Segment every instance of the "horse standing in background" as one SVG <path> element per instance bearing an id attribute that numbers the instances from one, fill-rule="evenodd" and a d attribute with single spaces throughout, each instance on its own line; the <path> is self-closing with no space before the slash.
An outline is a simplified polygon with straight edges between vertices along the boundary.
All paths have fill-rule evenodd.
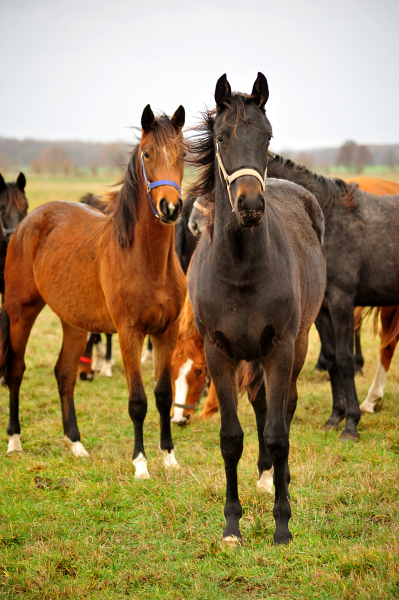
<path id="1" fill-rule="evenodd" d="M 268 176 L 295 182 L 314 194 L 322 208 L 326 224 L 325 249 L 327 264 L 327 283 L 325 299 L 316 323 L 322 343 L 323 354 L 327 364 L 332 389 L 333 403 L 332 412 L 325 425 L 326 430 L 337 429 L 345 417 L 346 423 L 341 435 L 342 440 L 358 440 L 357 424 L 361 416 L 354 379 L 355 370 L 353 350 L 354 330 L 354 307 L 359 306 L 393 307 L 399 305 L 399 239 L 397 233 L 399 225 L 399 195 L 377 196 L 361 190 L 358 184 L 353 182 L 347 183 L 340 179 L 324 177 L 277 155 L 269 163 Z"/>
<path id="2" fill-rule="evenodd" d="M 267 392 L 254 407 L 257 422 L 259 443 L 259 480 L 270 479 L 272 465 L 274 469 L 275 501 L 273 513 L 276 521 L 274 544 L 288 543 L 292 538 L 288 528 L 291 511 L 288 498 L 289 469 L 288 464 L 290 424 L 297 404 L 297 379 L 306 357 L 309 330 L 317 315 L 324 296 L 325 282 L 325 262 L 322 242 L 324 227 L 322 212 L 315 198 L 300 186 L 266 179 L 268 152 L 272 131 L 264 109 L 269 94 L 266 78 L 259 72 L 250 96 L 232 92 L 225 75 L 218 80 L 215 95 L 217 111 L 208 112 L 191 149 L 195 166 L 202 169 L 192 195 L 204 195 L 213 200 L 214 208 L 210 216 L 211 224 L 201 238 L 191 263 L 189 274 L 189 291 L 197 328 L 204 342 L 207 364 L 220 402 L 221 420 L 220 443 L 225 466 L 227 487 L 226 493 L 224 541 L 233 543 L 242 540 L 239 526 L 242 510 L 238 494 L 237 467 L 243 448 L 243 432 L 237 416 L 237 372 L 240 361 L 260 360 L 265 371 Z"/>
<path id="3" fill-rule="evenodd" d="M 0 173 L 0 292 L 3 298 L 5 289 L 4 282 L 4 269 L 8 245 L 12 235 L 20 222 L 27 215 L 28 203 L 25 194 L 26 179 L 23 173 L 20 173 L 15 183 L 13 182 L 6 183 Z"/>
<path id="4" fill-rule="evenodd" d="M 24 355 L 30 332 L 37 316 L 47 303 L 60 318 L 63 330 L 63 344 L 55 369 L 62 408 L 65 441 L 75 456 L 88 456 L 80 440 L 74 405 L 74 392 L 78 363 L 86 345 L 87 331 L 118 333 L 129 393 L 129 412 L 135 431 L 133 462 L 138 478 L 149 478 L 143 440 L 143 424 L 147 410 L 147 401 L 142 380 L 140 358 L 142 345 L 146 335 L 151 333 L 155 352 L 155 398 L 160 417 L 160 448 L 164 456 L 165 467 L 177 467 L 171 434 L 170 413 L 172 401 L 171 376 L 171 358 L 178 333 L 178 318 L 186 293 L 186 282 L 174 250 L 174 225 L 182 209 L 181 190 L 185 150 L 181 131 L 185 120 L 184 108 L 180 106 L 171 119 L 164 115 L 156 118 L 148 104 L 142 115 L 142 135 L 139 143 L 132 152 L 120 190 L 110 194 L 109 215 L 104 215 L 80 203 L 50 202 L 36 209 L 19 226 L 10 243 L 5 270 L 6 292 L 0 319 L 1 348 L 0 361 L 10 392 L 10 419 L 7 429 L 9 437 L 9 451 L 21 451 L 18 411 L 20 386 L 25 368 Z"/>

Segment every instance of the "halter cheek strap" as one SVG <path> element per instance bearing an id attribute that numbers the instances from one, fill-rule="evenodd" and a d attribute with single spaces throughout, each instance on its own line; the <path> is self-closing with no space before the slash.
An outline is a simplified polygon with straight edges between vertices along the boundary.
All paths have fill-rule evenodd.
<path id="1" fill-rule="evenodd" d="M 195 200 L 193 204 L 194 209 L 195 208 L 203 215 L 205 214 L 206 210 L 203 205 L 202 205 L 197 201 L 199 200 Z"/>
<path id="2" fill-rule="evenodd" d="M 169 180 L 159 180 L 150 183 L 147 178 L 145 169 L 143 155 L 143 151 L 141 154 L 141 161 L 143 176 L 149 199 L 152 210 L 156 218 L 160 218 L 158 212 L 154 206 L 152 201 L 151 194 L 151 189 L 164 185 L 168 185 L 174 187 L 179 193 L 180 198 L 181 196 L 181 190 L 179 186 L 176 182 Z"/>
<path id="3" fill-rule="evenodd" d="M 238 178 L 247 175 L 253 176 L 257 178 L 260 182 L 262 187 L 262 191 L 265 192 L 265 180 L 267 176 L 267 166 L 266 166 L 263 178 L 256 170 L 252 169 L 245 168 L 234 172 L 233 174 L 229 175 L 225 169 L 220 155 L 219 146 L 218 141 L 216 144 L 216 155 L 218 163 L 219 174 L 222 181 L 222 174 L 226 184 L 230 202 L 232 208 L 232 212 L 235 212 L 237 217 L 238 216 L 235 210 L 231 195 L 231 191 L 230 188 L 232 183 Z M 268 152 L 269 155 L 275 157 L 269 151 Z"/>

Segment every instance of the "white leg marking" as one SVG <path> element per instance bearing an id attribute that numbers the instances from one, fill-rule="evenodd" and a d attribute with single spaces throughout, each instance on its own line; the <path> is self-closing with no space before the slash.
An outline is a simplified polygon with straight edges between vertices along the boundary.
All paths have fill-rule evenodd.
<path id="1" fill-rule="evenodd" d="M 64 439 L 64 440 L 67 446 L 75 457 L 89 457 L 88 453 L 85 449 L 83 445 L 80 441 L 76 442 L 72 442 L 65 434 Z"/>
<path id="2" fill-rule="evenodd" d="M 22 453 L 22 448 L 20 440 L 20 435 L 18 434 L 14 434 L 10 436 L 9 435 L 9 440 L 8 445 L 7 454 L 13 452 L 18 452 Z"/>
<path id="3" fill-rule="evenodd" d="M 147 348 L 146 348 L 142 355 L 141 362 L 143 364 L 145 364 L 151 361 L 153 356 L 153 355 L 152 351 Z"/>
<path id="4" fill-rule="evenodd" d="M 170 469 L 175 468 L 173 469 L 177 469 L 180 468 L 174 454 L 173 448 L 170 452 L 167 450 L 162 451 L 164 456 L 164 464 L 165 468 Z"/>
<path id="5" fill-rule="evenodd" d="M 109 361 L 104 359 L 103 362 L 100 372 L 100 375 L 113 378 L 112 377 L 112 366 L 114 363 L 112 357 Z"/>
<path id="6" fill-rule="evenodd" d="M 237 544 L 241 543 L 241 540 L 234 535 L 231 535 L 223 538 L 223 542 L 233 544 Z"/>
<path id="7" fill-rule="evenodd" d="M 367 397 L 364 401 L 360 406 L 361 411 L 365 412 L 374 413 L 374 408 L 377 403 L 382 399 L 387 379 L 388 374 L 385 370 L 380 361 L 372 384 L 369 390 Z"/>
<path id="8" fill-rule="evenodd" d="M 179 374 L 175 382 L 175 402 L 182 405 L 186 403 L 187 396 L 188 392 L 188 385 L 186 377 L 190 371 L 193 364 L 193 359 L 189 359 L 180 367 Z M 174 423 L 185 423 L 188 418 L 183 416 L 184 409 L 180 408 L 174 407 L 174 417 L 170 420 Z"/>
<path id="9" fill-rule="evenodd" d="M 273 476 L 273 466 L 271 469 L 263 471 L 262 475 L 261 476 L 257 482 L 257 487 L 264 491 L 268 493 L 273 493 L 274 491 Z"/>
<path id="10" fill-rule="evenodd" d="M 141 453 L 140 452 L 136 459 L 132 461 L 135 468 L 135 478 L 140 479 L 149 479 L 150 477 L 147 467 L 147 461 L 145 457 L 145 456 Z"/>

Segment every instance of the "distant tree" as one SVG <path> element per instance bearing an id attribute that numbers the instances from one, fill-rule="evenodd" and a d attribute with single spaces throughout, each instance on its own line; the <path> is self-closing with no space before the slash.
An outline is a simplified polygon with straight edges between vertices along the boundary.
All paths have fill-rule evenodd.
<path id="1" fill-rule="evenodd" d="M 12 162 L 1 149 L 0 151 L 0 172 L 4 174 L 5 173 L 10 170 L 12 165 L 11 164 Z"/>
<path id="2" fill-rule="evenodd" d="M 295 162 L 305 165 L 308 169 L 312 170 L 314 166 L 313 160 L 310 154 L 306 152 L 302 152 L 295 157 Z"/>
<path id="3" fill-rule="evenodd" d="M 398 153 L 394 151 L 396 150 L 394 148 L 390 148 L 387 152 L 385 156 L 384 162 L 389 168 L 393 170 L 398 164 L 399 162 L 398 157 Z"/>
<path id="4" fill-rule="evenodd" d="M 42 164 L 39 158 L 35 158 L 33 159 L 32 159 L 30 164 L 31 168 L 34 173 L 39 174 L 42 172 Z"/>
<path id="5" fill-rule="evenodd" d="M 126 165 L 128 156 L 122 146 L 116 143 L 111 143 L 103 146 L 101 150 L 100 160 L 102 165 L 112 169 L 119 165 L 123 169 Z"/>
<path id="6" fill-rule="evenodd" d="M 65 150 L 58 146 L 51 146 L 42 151 L 39 159 L 41 172 L 49 173 L 53 175 L 61 172 L 66 176 L 70 174 L 73 168 L 73 164 L 69 156 Z"/>
<path id="7" fill-rule="evenodd" d="M 359 145 L 353 141 L 347 141 L 340 147 L 336 163 L 343 166 L 347 167 L 350 171 L 361 172 L 366 165 L 373 164 L 373 156 L 367 145 Z"/>
<path id="8" fill-rule="evenodd" d="M 96 160 L 90 160 L 88 165 L 90 169 L 91 173 L 93 177 L 97 177 L 98 173 L 98 161 Z"/>

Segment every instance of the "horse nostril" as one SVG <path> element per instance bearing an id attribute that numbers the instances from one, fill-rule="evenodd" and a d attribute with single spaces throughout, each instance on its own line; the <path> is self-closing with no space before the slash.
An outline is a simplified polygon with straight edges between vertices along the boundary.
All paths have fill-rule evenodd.
<path id="1" fill-rule="evenodd" d="M 167 216 L 169 211 L 168 209 L 168 205 L 166 199 L 162 198 L 160 202 L 160 209 L 163 215 L 166 216 Z"/>
<path id="2" fill-rule="evenodd" d="M 238 210 L 241 212 L 244 208 L 245 197 L 246 196 L 243 195 L 239 196 L 237 203 Z"/>

